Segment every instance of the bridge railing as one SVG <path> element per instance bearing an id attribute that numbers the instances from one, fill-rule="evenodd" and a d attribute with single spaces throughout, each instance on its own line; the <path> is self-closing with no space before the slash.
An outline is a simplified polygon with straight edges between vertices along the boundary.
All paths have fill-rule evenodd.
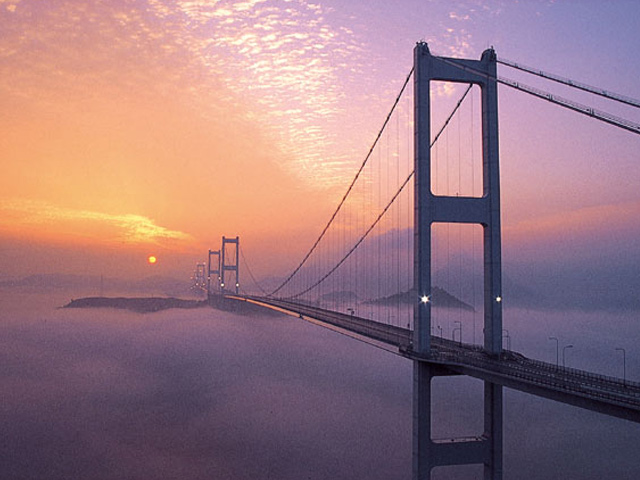
<path id="1" fill-rule="evenodd" d="M 550 386 L 559 390 L 573 392 L 579 394 L 637 406 L 640 400 L 640 383 L 572 368 L 559 366 L 538 360 L 528 359 L 515 352 L 505 351 L 500 358 L 489 357 L 484 350 L 473 345 L 468 345 L 443 339 L 437 339 L 447 350 L 437 352 L 434 358 L 452 364 L 457 364 L 463 367 L 472 366 L 489 372 L 511 377 L 519 378 L 535 384 Z"/>

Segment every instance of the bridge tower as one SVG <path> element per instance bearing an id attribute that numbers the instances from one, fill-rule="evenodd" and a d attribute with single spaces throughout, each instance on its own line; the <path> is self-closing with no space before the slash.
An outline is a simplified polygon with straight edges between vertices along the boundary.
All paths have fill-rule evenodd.
<path id="1" fill-rule="evenodd" d="M 214 281 L 216 284 L 218 289 L 220 288 L 221 278 L 221 268 L 220 270 L 221 261 L 220 250 L 208 250 L 208 259 L 207 282 L 207 292 L 210 296 L 212 292 L 211 285 L 212 274 L 214 277 Z M 214 261 L 212 263 L 212 257 L 215 257 Z"/>
<path id="2" fill-rule="evenodd" d="M 192 277 L 194 283 L 193 286 L 196 290 L 204 291 L 206 287 L 205 274 L 205 263 L 197 263 L 196 268 L 194 272 L 193 279 Z"/>
<path id="3" fill-rule="evenodd" d="M 240 247 L 239 242 L 239 237 L 229 238 L 223 236 L 222 238 L 220 271 L 221 279 L 221 284 L 220 284 L 222 291 L 229 288 L 228 283 L 230 279 L 226 274 L 226 272 L 235 272 L 235 293 L 239 294 L 239 251 Z M 235 245 L 235 253 L 232 258 L 235 257 L 235 263 L 228 263 L 228 256 L 226 245 Z"/>
<path id="4" fill-rule="evenodd" d="M 431 228 L 434 223 L 455 223 L 480 224 L 483 228 L 484 272 L 484 348 L 491 355 L 500 356 L 502 347 L 501 240 L 500 217 L 497 86 L 496 75 L 497 58 L 493 49 L 484 51 L 479 61 L 432 56 L 426 43 L 419 42 L 414 49 L 415 169 L 415 238 L 414 283 L 419 296 L 414 307 L 413 350 L 426 360 L 432 355 L 430 338 L 431 328 Z M 483 185 L 483 197 L 461 197 L 437 196 L 432 193 L 430 144 L 431 140 L 430 111 L 430 84 L 431 80 L 476 84 L 481 90 Z M 500 480 L 502 476 L 502 386 L 484 381 L 484 433 L 476 440 L 437 442 L 431 438 L 431 385 L 433 377 L 452 373 L 427 361 L 414 360 L 413 412 L 413 480 L 429 480 L 433 467 L 469 464 L 484 464 L 484 480 Z"/>

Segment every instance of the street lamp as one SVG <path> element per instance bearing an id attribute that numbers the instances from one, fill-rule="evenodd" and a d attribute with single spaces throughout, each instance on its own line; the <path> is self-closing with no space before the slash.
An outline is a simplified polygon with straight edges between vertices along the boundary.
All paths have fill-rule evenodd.
<path id="1" fill-rule="evenodd" d="M 507 342 L 507 349 L 508 351 L 511 350 L 511 345 L 509 332 L 507 329 L 503 329 L 503 338 L 506 338 Z"/>
<path id="2" fill-rule="evenodd" d="M 563 368 L 565 368 L 565 353 L 568 348 L 573 348 L 573 347 L 572 343 L 571 345 L 567 345 L 563 347 L 563 358 L 562 356 L 563 362 Z"/>
<path id="3" fill-rule="evenodd" d="M 627 387 L 626 386 L 626 350 L 623 348 L 619 347 L 614 349 L 617 351 L 621 351 L 623 355 L 623 386 Z"/>
<path id="4" fill-rule="evenodd" d="M 549 340 L 555 340 L 556 344 L 556 371 L 558 370 L 559 364 L 559 342 L 558 338 L 554 337 L 549 337 Z"/>
<path id="5" fill-rule="evenodd" d="M 455 332 L 457 330 L 459 330 L 460 334 L 459 343 L 462 344 L 462 325 L 461 321 L 454 321 L 454 324 L 458 324 L 460 326 L 458 327 L 453 329 L 452 334 L 452 340 L 454 340 Z"/>
<path id="6" fill-rule="evenodd" d="M 439 329 L 440 333 L 440 337 L 441 339 L 443 335 L 442 328 L 440 325 L 437 325 L 438 330 Z"/>

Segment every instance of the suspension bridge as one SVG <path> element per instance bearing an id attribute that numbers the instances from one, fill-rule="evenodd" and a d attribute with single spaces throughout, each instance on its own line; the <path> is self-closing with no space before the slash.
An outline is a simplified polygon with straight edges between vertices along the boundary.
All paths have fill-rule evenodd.
<path id="1" fill-rule="evenodd" d="M 429 479 L 435 466 L 483 464 L 485 479 L 502 479 L 502 387 L 508 388 L 640 423 L 640 383 L 567 367 L 564 362 L 549 363 L 531 359 L 511 350 L 502 322 L 501 226 L 498 121 L 498 84 L 508 87 L 631 133 L 640 134 L 640 124 L 498 75 L 497 64 L 638 109 L 638 100 L 496 57 L 494 49 L 484 51 L 479 61 L 433 56 L 425 42 L 416 44 L 413 64 L 378 134 L 332 215 L 302 260 L 282 282 L 269 291 L 259 285 L 245 261 L 245 266 L 257 289 L 254 293 L 240 292 L 239 263 L 241 253 L 239 237 L 222 239 L 221 250 L 210 250 L 206 274 L 202 263 L 197 278 L 210 295 L 253 303 L 310 321 L 365 341 L 410 359 L 414 364 L 413 423 L 413 479 Z M 435 440 L 431 437 L 431 400 L 432 378 L 445 375 L 467 375 L 484 381 L 484 432 L 476 437 Z M 458 98 L 448 112 L 437 109 L 436 103 L 441 99 Z M 453 324 L 449 340 L 442 327 Z"/>

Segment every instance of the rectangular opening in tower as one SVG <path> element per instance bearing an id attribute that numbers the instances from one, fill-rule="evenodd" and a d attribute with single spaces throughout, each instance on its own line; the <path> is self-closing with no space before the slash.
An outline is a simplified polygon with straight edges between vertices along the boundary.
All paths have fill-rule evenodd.
<path id="1" fill-rule="evenodd" d="M 461 375 L 444 376 L 433 376 L 431 394 L 431 437 L 435 442 L 450 443 L 478 440 L 482 435 L 484 430 L 484 382 L 472 377 Z M 468 478 L 454 476 L 451 478 Z"/>
<path id="2" fill-rule="evenodd" d="M 474 224 L 450 223 L 437 223 L 432 225 L 431 234 L 431 270 L 432 296 L 431 319 L 432 335 L 452 341 L 473 344 L 482 345 L 483 341 L 482 333 L 484 316 L 483 231 L 482 226 Z"/>
<path id="3" fill-rule="evenodd" d="M 470 89 L 468 84 L 449 82 L 431 82 L 430 93 L 431 115 L 431 190 L 434 195 L 458 197 L 481 197 L 483 193 L 482 133 L 481 88 L 474 84 Z"/>

